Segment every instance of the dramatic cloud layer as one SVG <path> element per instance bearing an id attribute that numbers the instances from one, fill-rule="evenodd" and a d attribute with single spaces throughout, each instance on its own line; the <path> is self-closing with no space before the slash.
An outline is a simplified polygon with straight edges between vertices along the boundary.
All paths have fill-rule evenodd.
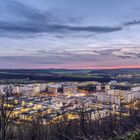
<path id="1" fill-rule="evenodd" d="M 38 1 L 30 0 L 26 0 L 22 1 L 18 0 L 1 0 L 0 11 L 0 51 L 1 49 L 0 58 L 0 68 L 71 68 L 94 68 L 129 67 L 140 67 L 140 34 L 139 36 L 140 28 L 140 8 L 139 10 L 140 2 L 139 0 L 132 1 L 130 0 L 117 0 L 119 1 L 111 0 L 106 1 L 98 0 L 76 0 L 78 1 L 73 0 L 69 1 L 65 0 L 60 1 L 58 0 L 42 0 Z"/>

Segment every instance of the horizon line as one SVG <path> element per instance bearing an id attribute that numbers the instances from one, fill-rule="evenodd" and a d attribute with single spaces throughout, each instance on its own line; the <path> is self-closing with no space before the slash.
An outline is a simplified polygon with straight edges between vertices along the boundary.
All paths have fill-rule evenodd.
<path id="1" fill-rule="evenodd" d="M 103 67 L 105 68 L 0 68 L 0 70 L 52 70 L 50 69 L 59 70 L 64 70 L 62 69 L 67 70 L 113 70 L 117 69 L 115 70 L 120 69 L 140 69 L 140 67 L 115 67 L 109 68 Z"/>

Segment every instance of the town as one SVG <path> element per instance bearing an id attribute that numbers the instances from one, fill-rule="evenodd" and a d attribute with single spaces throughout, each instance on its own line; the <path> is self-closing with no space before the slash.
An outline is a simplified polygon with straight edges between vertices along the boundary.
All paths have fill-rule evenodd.
<path id="1" fill-rule="evenodd" d="M 40 116 L 44 125 L 50 122 L 54 122 L 54 123 L 58 122 L 66 116 L 70 120 L 76 119 L 78 117 L 77 112 L 78 110 L 83 109 L 85 114 L 90 114 L 92 120 L 97 120 L 102 119 L 112 114 L 117 114 L 121 111 L 124 116 L 130 116 L 130 109 L 138 110 L 137 105 L 140 101 L 140 84 L 130 84 L 127 82 L 123 82 L 111 81 L 108 83 L 101 83 L 94 81 L 90 81 L 88 82 L 63 82 L 57 83 L 53 82 L 45 83 L 23 84 L 5 85 L 0 85 L 0 92 L 4 97 L 8 99 L 8 102 L 3 105 L 9 107 L 15 106 L 13 112 L 11 115 L 12 118 L 17 118 L 18 122 L 27 121 L 32 121 L 37 114 L 41 114 Z M 9 93 L 10 90 L 10 95 Z"/>

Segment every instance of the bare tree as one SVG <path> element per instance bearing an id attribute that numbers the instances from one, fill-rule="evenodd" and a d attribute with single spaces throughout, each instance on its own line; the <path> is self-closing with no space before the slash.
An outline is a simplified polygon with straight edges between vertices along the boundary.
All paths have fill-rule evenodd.
<path id="1" fill-rule="evenodd" d="M 10 100 L 10 98 L 9 98 L 12 93 L 12 87 L 10 86 L 6 86 L 4 89 L 4 93 L 0 93 L 0 136 L 2 140 L 6 140 L 8 127 L 10 125 L 11 121 L 11 116 L 13 112 L 15 106 L 14 104 L 14 100 Z"/>

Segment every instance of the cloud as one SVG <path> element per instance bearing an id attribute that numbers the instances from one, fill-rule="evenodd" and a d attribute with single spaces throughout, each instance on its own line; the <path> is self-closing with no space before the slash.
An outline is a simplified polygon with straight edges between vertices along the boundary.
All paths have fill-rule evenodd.
<path id="1" fill-rule="evenodd" d="M 22 3 L 16 2 L 17 1 L 13 1 L 11 2 L 6 3 L 7 7 L 7 12 L 12 18 L 13 16 L 13 20 L 9 21 L 9 19 L 1 19 L 0 17 L 0 29 L 3 33 L 4 34 L 6 32 L 16 34 L 14 33 L 20 34 L 18 33 L 25 34 L 30 34 L 44 33 L 44 32 L 48 33 L 57 32 L 55 33 L 74 32 L 86 32 L 101 33 L 105 33 L 119 31 L 123 29 L 121 27 L 107 26 L 90 26 L 84 25 L 86 26 L 71 25 L 64 22 L 66 21 L 60 21 L 58 17 L 55 16 L 55 10 L 54 13 L 50 13 L 49 11 L 45 12 L 41 12 L 39 9 L 35 8 L 33 8 Z M 73 19 L 73 17 L 67 17 L 70 18 L 67 20 Z"/>
<path id="2" fill-rule="evenodd" d="M 134 20 L 127 22 L 121 23 L 118 25 L 101 26 L 87 25 L 82 25 L 80 26 L 74 23 L 77 21 L 82 19 L 81 18 L 72 16 L 72 15 L 67 17 L 67 20 L 62 18 L 60 18 L 61 14 L 55 12 L 55 8 L 54 11 L 49 11 L 49 9 L 46 11 L 41 11 L 40 9 L 15 1 L 11 0 L 11 2 L 9 1 L 4 1 L 2 2 L 6 4 L 6 13 L 2 13 L 9 15 L 10 18 L 12 18 L 10 21 L 9 18 L 5 16 L 5 18 L 0 18 L 0 29 L 1 33 L 0 34 L 1 36 L 5 36 L 14 37 L 14 36 L 21 37 L 27 36 L 28 37 L 36 37 L 35 34 L 48 33 L 52 34 L 55 33 L 60 33 L 57 35 L 55 35 L 59 38 L 64 38 L 59 34 L 69 33 L 77 33 L 81 32 L 96 33 L 108 33 L 121 31 L 126 28 L 126 27 L 140 24 L 140 20 Z M 74 22 L 72 22 L 73 20 L 74 18 Z"/>
<path id="3" fill-rule="evenodd" d="M 52 50 L 40 49 L 40 51 L 36 51 L 27 53 L 27 51 L 24 52 L 26 53 L 19 53 L 17 57 L 16 55 L 10 56 L 1 54 L 0 59 L 0 63 L 3 67 L 3 65 L 7 67 L 8 66 L 14 67 L 15 66 L 19 68 L 24 66 L 33 67 L 31 66 L 44 68 L 47 67 L 52 67 L 56 68 L 69 67 L 74 68 L 78 66 L 81 67 L 86 67 L 90 65 L 99 66 L 106 66 L 125 65 L 130 63 L 137 65 L 135 64 L 139 65 L 140 55 L 140 48 L 122 48 L 118 49 L 114 48 L 111 49 L 107 48 L 98 48 L 82 49 L 74 49 L 76 50 L 72 49 L 65 48 L 63 51 L 62 49 Z"/>
<path id="4" fill-rule="evenodd" d="M 126 59 L 124 58 L 140 58 L 140 48 L 138 47 L 134 47 L 136 48 L 129 47 L 131 48 L 123 48 L 117 51 L 113 51 L 112 54 L 112 55 Z"/>
<path id="5" fill-rule="evenodd" d="M 126 22 L 122 25 L 126 26 L 139 25 L 140 24 L 140 20 L 131 20 L 133 21 Z"/>
<path id="6" fill-rule="evenodd" d="M 55 64 L 63 64 L 63 62 L 61 62 L 58 60 L 59 61 L 54 61 L 46 60 L 47 56 L 43 57 L 45 56 L 42 57 L 41 55 L 40 57 L 34 56 L 0 56 L 0 62 L 4 61 L 7 62 L 18 62 L 32 64 L 36 64 L 45 65 L 50 64 L 48 65 Z"/>
<path id="7" fill-rule="evenodd" d="M 90 58 L 94 57 L 92 58 L 96 57 L 96 58 L 98 57 L 110 55 L 111 56 L 123 58 L 123 59 L 128 58 L 140 58 L 140 48 L 138 47 L 133 48 L 131 47 L 127 47 L 123 48 L 111 48 L 113 49 L 107 48 L 99 48 L 97 51 L 97 48 L 85 49 L 79 49 L 79 50 L 77 49 L 66 50 L 62 52 L 61 53 L 56 51 L 55 53 L 56 53 L 57 55 L 62 54 L 60 55 L 65 54 L 67 55 L 69 52 L 69 55 L 81 58 L 90 57 Z"/>
<path id="8" fill-rule="evenodd" d="M 40 26 L 42 25 L 37 25 L 29 23 L 24 22 L 22 23 L 8 23 L 0 22 L 0 30 L 5 31 L 12 32 L 10 31 L 20 33 L 20 32 L 23 33 L 35 33 L 52 32 L 59 32 L 74 31 L 72 32 L 80 31 L 84 31 L 98 33 L 104 33 L 118 31 L 122 29 L 119 27 L 106 27 L 90 26 L 83 26 L 85 27 L 79 26 L 62 25 L 58 24 L 53 24 L 49 25 L 51 24 Z"/>
<path id="9" fill-rule="evenodd" d="M 74 60 L 81 60 L 79 59 L 85 60 L 89 60 L 85 58 L 88 58 L 93 59 L 96 57 L 107 56 L 107 55 L 116 57 L 125 58 L 140 58 L 140 48 L 138 47 L 133 47 L 113 48 L 108 47 L 104 48 L 105 47 L 98 48 L 94 47 L 96 48 L 72 48 L 64 48 L 54 49 L 48 48 L 50 49 L 44 48 L 40 48 L 40 50 L 36 50 L 30 49 L 32 50 L 27 49 L 23 51 L 24 50 L 20 50 L 16 49 L 11 52 L 7 52 L 7 50 L 3 51 L 2 50 L 0 56 L 2 61 L 2 59 L 5 59 L 12 60 L 27 61 L 35 63 L 36 62 L 45 63 L 50 62 L 55 63 L 57 59 L 62 61 L 69 60 L 73 61 Z M 52 61 L 47 61 L 50 60 Z"/>

